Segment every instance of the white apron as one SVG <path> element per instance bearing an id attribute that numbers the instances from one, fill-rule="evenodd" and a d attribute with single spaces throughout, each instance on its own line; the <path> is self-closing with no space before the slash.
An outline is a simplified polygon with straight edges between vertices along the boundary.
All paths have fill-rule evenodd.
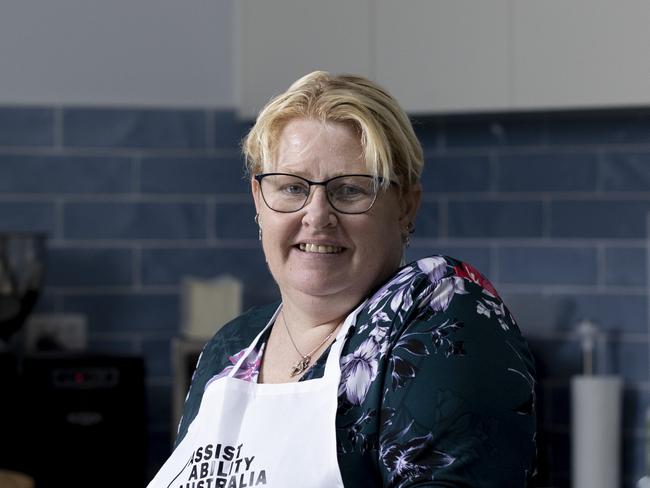
<path id="1" fill-rule="evenodd" d="M 343 487 L 336 451 L 335 417 L 337 411 L 341 353 L 346 334 L 355 321 L 360 306 L 346 318 L 330 350 L 323 377 L 301 382 L 278 384 L 257 384 L 233 377 L 278 314 L 279 309 L 264 329 L 255 339 L 227 376 L 209 383 L 203 395 L 198 414 L 189 427 L 186 435 L 148 486 L 148 488 L 241 488 L 260 487 L 283 488 L 330 488 Z"/>

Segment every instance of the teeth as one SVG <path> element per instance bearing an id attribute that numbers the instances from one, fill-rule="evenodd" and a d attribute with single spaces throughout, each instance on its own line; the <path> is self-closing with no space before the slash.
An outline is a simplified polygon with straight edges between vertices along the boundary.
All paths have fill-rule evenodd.
<path id="1" fill-rule="evenodd" d="M 299 246 L 301 251 L 312 253 L 337 253 L 342 251 L 341 247 L 326 245 L 321 245 L 306 243 L 301 243 Z"/>

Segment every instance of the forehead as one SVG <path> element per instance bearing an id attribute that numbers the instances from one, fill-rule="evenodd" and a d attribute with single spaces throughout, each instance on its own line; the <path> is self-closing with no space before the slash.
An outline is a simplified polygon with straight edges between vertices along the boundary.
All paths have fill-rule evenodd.
<path id="1" fill-rule="evenodd" d="M 333 174 L 343 174 L 353 172 L 367 173 L 363 148 L 358 133 L 349 124 L 331 121 L 321 121 L 303 118 L 290 120 L 282 129 L 278 138 L 276 151 L 270 166 L 264 170 L 279 171 L 311 174 L 327 172 Z"/>

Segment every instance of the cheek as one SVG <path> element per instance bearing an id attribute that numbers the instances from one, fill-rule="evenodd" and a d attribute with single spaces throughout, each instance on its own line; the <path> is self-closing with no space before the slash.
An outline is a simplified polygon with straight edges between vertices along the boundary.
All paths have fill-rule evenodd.
<path id="1" fill-rule="evenodd" d="M 358 234 L 363 243 L 364 248 L 376 256 L 391 256 L 396 254 L 401 256 L 402 248 L 402 241 L 400 229 L 396 222 L 388 221 L 378 225 L 367 226 L 365 229 L 359 229 Z"/>
<path id="2" fill-rule="evenodd" d="M 380 244 L 387 244 L 396 240 L 401 240 L 401 232 L 402 232 L 399 213 L 397 210 L 397 203 L 396 203 L 388 208 L 382 208 L 380 212 L 373 216 L 374 226 L 372 233 L 381 237 Z"/>
<path id="3" fill-rule="evenodd" d="M 262 220 L 263 246 L 264 250 L 267 255 L 272 254 L 277 254 L 284 251 L 287 247 L 295 233 L 295 224 L 294 219 L 287 218 L 287 214 L 279 214 L 272 212 L 262 212 L 260 216 Z"/>

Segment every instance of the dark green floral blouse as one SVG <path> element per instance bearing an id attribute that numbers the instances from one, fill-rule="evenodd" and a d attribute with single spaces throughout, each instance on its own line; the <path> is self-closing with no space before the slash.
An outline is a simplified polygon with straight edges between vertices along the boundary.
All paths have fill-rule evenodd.
<path id="1" fill-rule="evenodd" d="M 346 487 L 525 487 L 534 473 L 535 453 L 535 379 L 533 359 L 512 316 L 489 281 L 470 265 L 448 257 L 433 256 L 408 264 L 370 297 L 360 312 L 343 348 L 336 424 L 339 467 Z M 223 327 L 205 347 L 198 363 L 187 398 L 177 441 L 181 440 L 198 411 L 204 389 L 209 382 L 228 373 L 244 351 L 277 310 L 276 305 L 252 309 Z M 244 363 L 235 376 L 250 381 L 257 381 L 265 341 L 260 341 L 260 346 Z M 306 381 L 323 375 L 327 351 L 300 380 Z"/>

